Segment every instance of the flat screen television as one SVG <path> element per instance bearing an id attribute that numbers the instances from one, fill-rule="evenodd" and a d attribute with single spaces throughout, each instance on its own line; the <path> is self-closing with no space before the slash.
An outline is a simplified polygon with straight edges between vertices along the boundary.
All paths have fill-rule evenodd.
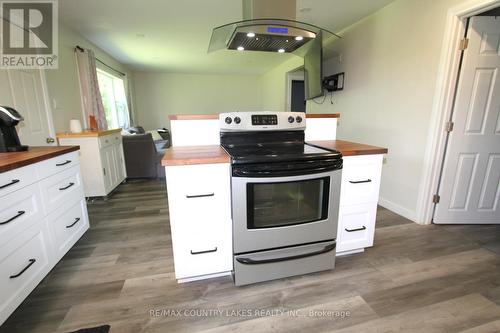
<path id="1" fill-rule="evenodd" d="M 323 95 L 322 78 L 322 39 L 321 34 L 318 34 L 314 40 L 310 42 L 311 44 L 309 49 L 304 56 L 304 69 L 305 91 L 305 96 L 306 100 L 321 96 Z"/>

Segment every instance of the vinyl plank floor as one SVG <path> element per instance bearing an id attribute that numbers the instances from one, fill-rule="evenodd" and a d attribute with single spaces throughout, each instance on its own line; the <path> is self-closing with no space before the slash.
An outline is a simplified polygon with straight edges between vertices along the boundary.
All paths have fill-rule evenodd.
<path id="1" fill-rule="evenodd" d="M 375 245 L 362 253 L 337 258 L 335 270 L 288 278 L 235 288 L 230 276 L 179 285 L 175 279 L 165 182 L 161 180 L 137 180 L 124 183 L 106 200 L 95 200 L 88 205 L 91 228 L 67 254 L 0 328 L 0 332 L 68 332 L 88 327 L 109 324 L 112 332 L 332 332 L 500 332 L 500 226 L 482 225 L 464 226 L 436 225 L 424 226 L 418 225 L 382 207 L 378 207 Z M 188 311 L 179 316 L 175 311 Z"/>

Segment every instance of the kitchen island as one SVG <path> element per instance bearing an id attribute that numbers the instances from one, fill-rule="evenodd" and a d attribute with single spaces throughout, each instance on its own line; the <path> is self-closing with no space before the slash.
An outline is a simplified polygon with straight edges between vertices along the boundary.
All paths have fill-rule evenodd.
<path id="1" fill-rule="evenodd" d="M 220 121 L 214 115 L 176 116 L 170 118 L 180 123 L 173 127 L 173 146 L 167 150 L 162 162 L 166 169 L 166 175 L 176 279 L 180 282 L 185 282 L 231 274 L 233 267 L 233 243 L 231 203 L 231 158 L 215 139 L 219 134 L 214 132 Z M 329 150 L 336 150 L 343 154 L 343 167 L 340 185 L 339 212 L 336 256 L 360 252 L 373 245 L 375 228 L 375 224 L 383 156 L 388 151 L 386 148 L 341 140 L 328 139 L 336 136 L 336 130 L 327 126 L 336 125 L 337 115 L 307 115 L 306 141 L 310 145 Z M 191 144 L 196 133 L 192 133 L 188 136 L 183 133 L 175 133 L 174 128 L 185 129 L 197 125 L 198 121 L 213 122 L 207 131 L 199 132 L 200 136 L 196 145 Z M 307 134 L 312 119 L 317 120 L 312 133 Z M 324 127 L 324 120 L 329 125 Z M 307 140 L 308 136 L 316 139 Z"/>

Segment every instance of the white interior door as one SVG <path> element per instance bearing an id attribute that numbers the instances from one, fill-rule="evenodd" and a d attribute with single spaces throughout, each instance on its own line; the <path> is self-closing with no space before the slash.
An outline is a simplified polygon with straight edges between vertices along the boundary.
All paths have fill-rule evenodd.
<path id="1" fill-rule="evenodd" d="M 500 187 L 500 80 L 500 17 L 471 17 L 468 32 L 469 45 L 464 54 L 453 116 L 454 128 L 450 134 L 439 191 L 440 201 L 437 205 L 434 217 L 434 223 L 500 223 L 500 209 L 499 205 Z"/>
<path id="2" fill-rule="evenodd" d="M 44 72 L 41 70 L 32 70 L 17 69 L 13 70 L 0 70 L 0 105 L 12 107 L 18 111 L 25 119 L 17 127 L 17 131 L 22 144 L 32 146 L 55 145 L 53 123 L 49 105 Z"/>

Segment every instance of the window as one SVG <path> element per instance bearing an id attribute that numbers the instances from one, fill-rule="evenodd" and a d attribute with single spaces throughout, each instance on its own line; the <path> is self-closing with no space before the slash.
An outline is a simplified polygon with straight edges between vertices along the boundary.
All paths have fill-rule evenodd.
<path id="1" fill-rule="evenodd" d="M 125 128 L 129 127 L 130 119 L 125 90 L 124 80 L 97 68 L 97 73 L 99 88 L 101 95 L 106 118 L 108 124 L 108 128 Z"/>

